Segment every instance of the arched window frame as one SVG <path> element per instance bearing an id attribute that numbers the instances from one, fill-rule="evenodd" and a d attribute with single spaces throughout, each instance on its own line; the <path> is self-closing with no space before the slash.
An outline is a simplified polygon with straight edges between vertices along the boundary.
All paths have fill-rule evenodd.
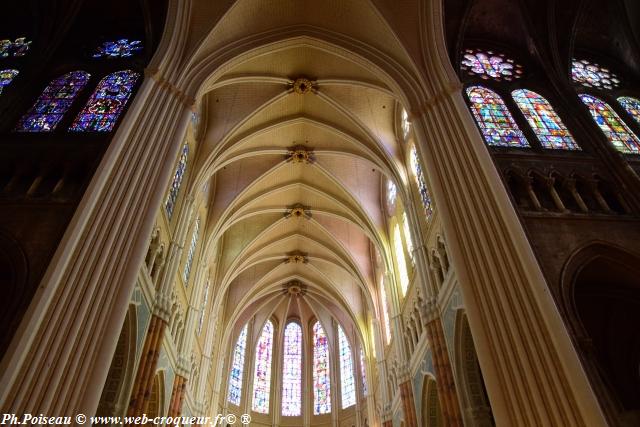
<path id="1" fill-rule="evenodd" d="M 274 352 L 274 348 L 276 333 L 276 323 L 269 318 L 262 327 L 258 338 L 255 342 L 253 356 L 254 360 L 253 379 L 251 407 L 252 411 L 263 414 L 269 414 L 271 405 L 272 373 Z M 259 358 L 263 354 L 258 351 L 261 344 L 269 338 L 270 341 L 265 348 L 266 353 L 261 361 Z M 264 373 L 259 372 L 259 368 L 264 368 Z"/>
<path id="2" fill-rule="evenodd" d="M 189 155 L 190 149 L 188 141 L 183 144 L 174 172 L 164 205 L 164 211 L 167 216 L 168 221 L 170 222 L 172 218 L 179 201 L 180 191 L 188 171 L 189 161 Z"/>
<path id="3" fill-rule="evenodd" d="M 397 274 L 398 285 L 400 289 L 400 296 L 405 297 L 411 285 L 411 279 L 409 267 L 407 261 L 406 246 L 402 234 L 401 226 L 397 220 L 392 222 L 391 234 L 391 244 L 392 242 L 394 261 Z"/>
<path id="4" fill-rule="evenodd" d="M 547 85 L 538 83 L 528 77 L 533 74 L 528 72 L 532 64 L 524 64 L 517 77 L 509 80 L 501 79 L 484 78 L 480 76 L 470 74 L 461 68 L 460 73 L 461 78 L 464 83 L 463 96 L 486 145 L 491 151 L 515 153 L 526 151 L 551 152 L 560 151 L 580 151 L 580 141 L 576 140 L 575 134 L 572 130 L 572 124 L 566 120 L 571 117 L 562 108 L 562 103 L 548 90 Z M 473 86 L 481 86 L 493 92 L 498 96 L 509 113 L 513 121 L 528 143 L 528 146 L 502 146 L 489 144 L 486 139 L 472 107 L 473 104 L 466 90 Z M 573 137 L 577 150 L 566 150 L 559 148 L 545 147 L 535 130 L 514 98 L 512 93 L 517 90 L 527 90 L 535 93 L 546 100 L 555 115 Z M 482 50 L 497 52 L 515 60 L 515 64 L 522 63 L 519 57 L 504 49 L 493 49 L 489 46 L 485 46 Z"/>
<path id="5" fill-rule="evenodd" d="M 243 381 L 244 372 L 246 368 L 247 356 L 246 358 L 248 335 L 248 324 L 245 324 L 238 334 L 233 347 L 233 356 L 231 360 L 231 365 L 229 373 L 229 384 L 227 396 L 227 401 L 234 405 L 239 406 L 242 401 Z"/>
<path id="6" fill-rule="evenodd" d="M 283 361 L 282 366 L 282 373 L 281 407 L 280 409 L 283 417 L 291 417 L 302 416 L 304 407 L 303 391 L 304 383 L 305 361 L 305 335 L 301 324 L 298 319 L 291 319 L 287 321 L 284 329 L 283 338 L 283 344 L 282 357 Z M 298 396 L 297 396 L 299 407 L 286 411 L 285 410 L 285 374 L 287 366 L 287 358 L 288 354 L 287 347 L 287 330 L 290 324 L 298 325 L 297 326 L 300 332 L 299 349 L 299 356 L 300 364 L 298 372 L 299 378 L 297 379 L 299 383 Z M 288 356 L 296 356 L 292 354 Z"/>
<path id="7" fill-rule="evenodd" d="M 356 405 L 357 400 L 355 362 L 355 356 L 352 345 L 349 338 L 340 324 L 336 323 L 336 327 L 335 331 L 337 336 L 338 358 L 339 364 L 341 407 L 343 410 Z"/>
<path id="8" fill-rule="evenodd" d="M 311 329 L 310 338 L 311 369 L 312 389 L 311 403 L 313 410 L 311 415 L 318 416 L 331 414 L 334 396 L 332 396 L 331 387 L 332 376 L 331 372 L 334 368 L 331 362 L 331 356 L 332 347 L 329 341 L 329 336 L 326 329 L 320 320 L 315 319 L 310 322 Z M 322 404 L 317 403 L 318 396 L 318 390 L 316 386 L 317 364 L 317 358 L 315 342 L 316 330 L 318 324 L 325 337 L 326 353 L 326 368 L 323 376 L 327 378 L 326 389 L 326 402 Z"/>
<path id="9" fill-rule="evenodd" d="M 202 225 L 201 216 L 198 216 L 195 221 L 192 229 L 190 243 L 186 256 L 182 277 L 185 288 L 188 286 L 194 260 L 196 256 L 198 245 L 200 238 L 201 229 Z"/>
<path id="10" fill-rule="evenodd" d="M 621 151 L 609 138 L 600 126 L 595 120 L 588 106 L 584 103 L 580 97 L 582 93 L 596 98 L 603 102 L 617 115 L 624 127 L 628 128 L 634 138 L 640 141 L 640 123 L 627 109 L 620 101 L 620 98 L 626 97 L 630 97 L 640 101 L 640 91 L 634 88 L 622 73 L 622 67 L 609 58 L 595 58 L 591 55 L 585 55 L 581 53 L 577 53 L 569 64 L 572 68 L 574 60 L 586 60 L 595 65 L 606 68 L 617 81 L 607 87 L 602 86 L 598 87 L 587 84 L 582 84 L 574 80 L 570 68 L 569 73 L 569 79 L 573 84 L 579 103 L 584 106 L 588 119 L 598 127 L 607 143 L 622 154 L 625 155 L 638 156 L 640 152 L 635 152 Z"/>
<path id="11" fill-rule="evenodd" d="M 380 281 L 380 303 L 383 316 L 383 325 L 385 341 L 386 345 L 390 345 L 392 335 L 390 319 L 390 307 L 389 296 L 385 284 L 384 275 Z"/>

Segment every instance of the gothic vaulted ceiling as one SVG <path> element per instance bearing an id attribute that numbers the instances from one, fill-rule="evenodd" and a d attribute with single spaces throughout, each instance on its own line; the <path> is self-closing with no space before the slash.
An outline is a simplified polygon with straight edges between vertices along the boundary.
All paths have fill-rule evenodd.
<path id="1" fill-rule="evenodd" d="M 346 325 L 364 326 L 364 309 L 377 311 L 372 294 L 380 281 L 376 274 L 388 263 L 388 240 L 380 193 L 386 176 L 401 184 L 407 180 L 397 126 L 401 99 L 388 73 L 354 53 L 363 41 L 396 69 L 412 69 L 408 48 L 401 41 L 404 35 L 417 29 L 417 3 L 406 1 L 402 8 L 413 7 L 411 22 L 396 23 L 383 19 L 378 6 L 387 10 L 390 6 L 365 0 L 321 2 L 279 1 L 262 2 L 242 1 L 206 5 L 198 1 L 198 21 L 193 23 L 189 61 L 207 75 L 198 97 L 201 118 L 194 193 L 207 184 L 211 195 L 205 249 L 215 270 L 218 304 L 226 298 L 222 315 L 225 323 L 238 329 L 254 314 L 260 323 L 272 314 L 283 321 L 290 317 L 317 318 L 326 322 L 331 316 Z"/>

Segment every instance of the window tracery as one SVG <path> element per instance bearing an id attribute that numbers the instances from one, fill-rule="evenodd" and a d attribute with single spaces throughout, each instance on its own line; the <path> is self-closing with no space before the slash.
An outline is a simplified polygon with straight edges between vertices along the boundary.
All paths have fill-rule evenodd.
<path id="1" fill-rule="evenodd" d="M 0 93 L 1 95 L 4 88 L 4 87 L 8 86 L 19 73 L 19 71 L 15 69 L 3 69 L 5 70 L 0 70 Z"/>
<path id="2" fill-rule="evenodd" d="M 124 58 L 132 56 L 143 48 L 141 40 L 131 40 L 124 38 L 113 41 L 105 41 L 98 47 L 93 55 L 94 58 Z"/>
<path id="3" fill-rule="evenodd" d="M 302 328 L 297 322 L 289 322 L 285 328 L 284 339 L 283 372 L 282 401 L 282 416 L 300 416 L 302 407 L 301 391 L 302 383 Z"/>
<path id="4" fill-rule="evenodd" d="M 403 139 L 405 139 L 406 140 L 409 134 L 411 127 L 411 121 L 410 123 L 408 112 L 403 108 L 401 112 L 401 126 L 403 134 Z"/>
<path id="5" fill-rule="evenodd" d="M 363 394 L 364 396 L 368 395 L 367 381 L 366 370 L 366 366 L 365 361 L 364 352 L 362 348 L 360 348 L 360 364 L 362 380 Z"/>
<path id="6" fill-rule="evenodd" d="M 229 379 L 229 384 L 228 401 L 236 406 L 240 405 L 241 396 L 245 354 L 247 335 L 247 324 L 242 329 L 239 335 L 234 348 L 232 367 Z"/>
<path id="7" fill-rule="evenodd" d="M 586 87 L 601 89 L 608 89 L 610 90 L 619 86 L 621 82 L 617 75 L 605 67 L 600 66 L 599 64 L 588 61 L 584 59 L 580 60 L 573 59 L 572 64 L 571 75 L 573 81 Z"/>
<path id="8" fill-rule="evenodd" d="M 518 64 L 511 58 L 507 58 L 504 54 L 491 51 L 485 51 L 477 49 L 466 49 L 461 62 L 461 68 L 466 71 L 469 75 L 477 76 L 483 79 L 492 79 L 498 81 L 504 80 L 509 81 L 520 78 L 523 73 L 522 66 Z"/>
<path id="9" fill-rule="evenodd" d="M 195 223 L 190 244 L 186 262 L 184 267 L 183 274 L 183 278 L 185 286 L 187 286 L 189 279 L 192 265 L 194 257 L 199 236 L 200 218 L 198 217 Z"/>
<path id="10" fill-rule="evenodd" d="M 406 294 L 407 290 L 409 286 L 409 280 L 407 267 L 401 235 L 399 227 L 397 223 L 394 227 L 393 237 L 395 252 L 396 259 L 399 271 L 398 272 L 400 285 L 403 298 Z"/>
<path id="11" fill-rule="evenodd" d="M 32 41 L 26 39 L 26 37 L 19 37 L 12 42 L 11 40 L 7 39 L 0 40 L 0 58 L 15 57 L 21 57 L 25 55 L 28 51 L 32 42 Z"/>
<path id="12" fill-rule="evenodd" d="M 328 338 L 321 324 L 318 320 L 313 327 L 313 393 L 314 397 L 313 401 L 314 411 L 314 415 L 326 414 L 331 412 L 330 374 L 329 361 L 329 355 Z"/>
<path id="13" fill-rule="evenodd" d="M 90 77 L 89 73 L 82 71 L 73 71 L 55 79 L 48 85 L 32 107 L 20 120 L 16 126 L 16 131 L 23 132 L 48 132 L 53 131 L 59 122 L 70 107 L 78 93 L 85 87 Z"/>
<path id="14" fill-rule="evenodd" d="M 431 198 L 426 183 L 421 163 L 415 145 L 412 145 L 410 152 L 410 166 L 420 194 L 420 198 L 424 209 L 427 220 L 431 217 L 433 210 Z"/>
<path id="15" fill-rule="evenodd" d="M 397 196 L 397 188 L 393 181 L 387 178 L 386 197 L 387 209 L 390 215 L 392 215 L 395 209 L 395 205 Z"/>
<path id="16" fill-rule="evenodd" d="M 465 89 L 471 104 L 471 110 L 487 144 L 492 146 L 513 147 L 529 147 L 529 144 L 524 135 L 515 122 L 512 116 L 500 96 L 491 90 L 481 86 L 471 86 Z"/>
<path id="17" fill-rule="evenodd" d="M 70 131 L 79 132 L 111 132 L 131 95 L 134 86 L 140 75 L 133 71 L 127 70 L 112 73 L 101 80 L 91 97 L 70 128 Z"/>
<path id="18" fill-rule="evenodd" d="M 407 249 L 412 262 L 414 261 L 414 257 L 413 253 L 414 249 L 413 242 L 411 235 L 409 224 L 406 212 L 403 212 L 402 218 L 403 228 L 404 235 Z"/>
<path id="19" fill-rule="evenodd" d="M 253 395 L 252 410 L 259 413 L 266 414 L 269 412 L 270 383 L 271 377 L 272 351 L 273 335 L 274 329 L 271 321 L 267 320 L 262 330 L 262 332 L 256 347 L 255 365 L 253 391 Z"/>
<path id="20" fill-rule="evenodd" d="M 526 89 L 512 91 L 512 97 L 527 120 L 543 147 L 553 149 L 576 150 L 580 150 L 573 137 L 553 108 L 545 98 L 534 92 Z"/>
<path id="21" fill-rule="evenodd" d="M 640 124 L 640 100 L 632 97 L 620 97 L 616 99 L 624 109 L 635 119 L 638 124 Z"/>
<path id="22" fill-rule="evenodd" d="M 179 161 L 174 174 L 167 198 L 165 202 L 165 209 L 168 219 L 171 220 L 183 178 L 186 171 L 187 163 L 188 162 L 189 146 L 186 142 L 183 146 Z"/>
<path id="23" fill-rule="evenodd" d="M 580 99 L 588 107 L 593 119 L 600 128 L 612 145 L 619 151 L 625 153 L 637 154 L 640 153 L 640 141 L 638 138 L 609 105 L 600 99 L 588 94 L 579 94 Z"/>
<path id="24" fill-rule="evenodd" d="M 342 409 L 355 405 L 356 401 L 354 369 L 351 347 L 341 326 L 338 325 L 339 356 L 340 364 L 341 395 L 342 397 Z"/>

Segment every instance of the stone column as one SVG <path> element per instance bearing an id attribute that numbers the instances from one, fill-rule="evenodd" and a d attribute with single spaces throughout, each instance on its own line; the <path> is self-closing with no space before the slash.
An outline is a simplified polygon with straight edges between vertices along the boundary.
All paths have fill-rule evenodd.
<path id="1" fill-rule="evenodd" d="M 466 309 L 497 425 L 528 425 L 599 426 L 607 424 L 536 258 L 495 165 L 462 95 L 463 88 L 449 62 L 442 23 L 443 2 L 431 0 L 424 3 L 424 59 L 421 77 L 426 83 L 417 85 L 419 94 L 407 86 L 406 95 L 410 100 L 410 114 L 436 205 L 441 216 L 448 246 Z"/>
<path id="2" fill-rule="evenodd" d="M 428 338 L 432 352 L 439 401 L 441 406 L 443 421 L 444 425 L 452 427 L 463 427 L 462 417 L 454 380 L 453 372 L 441 322 L 435 302 L 433 300 L 429 305 L 427 329 Z"/>
<path id="3" fill-rule="evenodd" d="M 183 403 L 187 385 L 187 380 L 184 376 L 180 375 L 176 375 L 173 386 L 171 399 L 168 412 L 168 417 L 179 417 L 182 413 L 182 405 Z"/>
<path id="4" fill-rule="evenodd" d="M 91 415 L 95 413 L 135 282 L 144 260 L 155 217 L 170 179 L 174 162 L 187 127 L 193 101 L 157 70 L 146 72 L 145 79 L 102 159 L 61 241 L 21 323 L 0 365 L 0 406 L 3 412 L 75 416 L 80 413 Z M 186 30 L 177 25 L 169 32 L 160 49 L 170 53 L 163 56 L 163 68 L 178 60 L 178 55 L 170 46 L 173 41 L 171 33 Z M 187 9 L 174 11 L 173 15 L 188 14 Z"/>
<path id="5" fill-rule="evenodd" d="M 418 427 L 416 410 L 412 386 L 411 382 L 407 375 L 403 375 L 403 381 L 399 385 L 400 393 L 402 404 L 405 422 L 405 427 Z M 445 423 L 448 427 L 450 425 Z"/>

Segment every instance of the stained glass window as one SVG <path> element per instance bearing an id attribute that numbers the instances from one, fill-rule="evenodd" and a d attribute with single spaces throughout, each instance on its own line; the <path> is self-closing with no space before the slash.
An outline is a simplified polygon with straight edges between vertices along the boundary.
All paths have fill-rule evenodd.
<path id="1" fill-rule="evenodd" d="M 356 401 L 354 370 L 354 365 L 352 355 L 351 347 L 341 326 L 338 326 L 339 355 L 340 365 L 341 392 L 342 398 L 342 409 L 355 405 Z"/>
<path id="2" fill-rule="evenodd" d="M 10 56 L 17 57 L 21 57 L 25 55 L 29 49 L 32 41 L 28 41 L 25 37 L 19 37 L 13 42 L 7 39 L 0 40 L 0 58 L 5 58 Z"/>
<path id="3" fill-rule="evenodd" d="M 319 321 L 313 325 L 313 377 L 314 411 L 314 415 L 325 414 L 331 412 L 330 381 L 329 358 L 328 337 Z"/>
<path id="4" fill-rule="evenodd" d="M 413 263 L 413 252 L 414 248 L 409 225 L 408 220 L 406 213 L 407 212 L 403 212 L 402 219 L 403 225 L 403 229 L 407 250 L 409 254 L 412 261 Z"/>
<path id="5" fill-rule="evenodd" d="M 409 285 L 409 281 L 406 261 L 405 258 L 404 249 L 398 224 L 396 224 L 394 228 L 393 238 L 394 242 L 395 252 L 397 264 L 399 270 L 398 272 L 400 281 L 400 285 L 402 292 L 402 296 L 405 295 Z"/>
<path id="6" fill-rule="evenodd" d="M 205 289 L 203 301 L 201 310 L 200 315 L 198 330 L 198 335 L 202 332 L 203 324 L 205 317 L 206 310 L 208 301 L 210 282 L 208 279 L 205 286 Z"/>
<path id="7" fill-rule="evenodd" d="M 363 349 L 361 347 L 360 352 L 360 364 L 362 379 L 363 394 L 365 397 L 368 393 L 367 383 L 366 368 L 364 353 Z"/>
<path id="8" fill-rule="evenodd" d="M 133 87 L 138 79 L 140 74 L 129 70 L 125 70 L 112 73 L 104 78 L 98 85 L 91 97 L 70 128 L 71 131 L 82 132 L 108 132 L 112 131 L 118 118 L 122 112 L 132 92 Z"/>
<path id="9" fill-rule="evenodd" d="M 516 147 L 529 147 L 529 143 L 517 125 L 500 96 L 494 92 L 482 86 L 470 86 L 466 91 L 471 103 L 471 109 L 477 123 L 487 143 L 493 146 Z"/>
<path id="10" fill-rule="evenodd" d="M 579 96 L 584 104 L 588 107 L 593 118 L 607 138 L 616 149 L 624 153 L 631 153 L 636 154 L 640 153 L 640 141 L 637 137 L 621 119 L 611 107 L 603 101 L 593 96 L 586 94 L 580 94 Z"/>
<path id="11" fill-rule="evenodd" d="M 397 194 L 397 188 L 395 184 L 389 178 L 387 181 L 387 208 L 390 214 L 392 214 L 395 207 L 395 205 Z"/>
<path id="12" fill-rule="evenodd" d="M 274 330 L 272 322 L 267 320 L 262 330 L 262 332 L 256 347 L 254 376 L 252 409 L 256 412 L 266 414 L 269 412 L 270 383 L 271 377 L 272 351 L 273 335 Z"/>
<path id="13" fill-rule="evenodd" d="M 198 240 L 199 238 L 199 234 L 200 218 L 197 218 L 194 227 L 187 257 L 183 272 L 183 278 L 185 286 L 188 285 L 189 278 Z"/>
<path id="14" fill-rule="evenodd" d="M 640 124 L 640 100 L 630 97 L 619 97 L 617 100 L 628 113 Z"/>
<path id="15" fill-rule="evenodd" d="M 391 332 L 390 319 L 388 309 L 388 305 L 386 292 L 383 279 L 381 281 L 380 287 L 381 289 L 381 302 L 383 314 L 384 326 L 385 333 L 386 343 L 389 344 L 391 339 Z"/>
<path id="16" fill-rule="evenodd" d="M 125 38 L 114 41 L 106 41 L 96 49 L 96 53 L 92 56 L 95 58 L 107 57 L 108 58 L 119 58 L 130 57 L 135 53 L 143 49 L 142 42 L 139 40 L 129 40 Z"/>
<path id="17" fill-rule="evenodd" d="M 512 96 L 542 145 L 546 148 L 572 150 L 578 150 L 580 149 L 569 131 L 563 123 L 548 101 L 543 97 L 533 91 L 521 89 L 513 91 Z"/>
<path id="18" fill-rule="evenodd" d="M 513 60 L 500 53 L 496 53 L 492 51 L 484 51 L 476 49 L 466 49 L 461 62 L 461 68 L 471 75 L 475 75 L 485 79 L 492 79 L 498 81 L 504 80 L 509 81 L 520 78 L 523 72 L 522 67 Z"/>
<path id="19" fill-rule="evenodd" d="M 302 401 L 301 397 L 302 375 L 302 327 L 297 323 L 291 322 L 287 324 L 284 332 L 283 373 L 282 398 L 282 416 L 300 416 Z"/>
<path id="20" fill-rule="evenodd" d="M 16 130 L 22 132 L 49 132 L 55 129 L 56 126 L 70 107 L 78 93 L 84 88 L 90 78 L 89 74 L 83 71 L 75 71 L 66 74 L 54 80 L 48 85 L 32 107 L 20 120 L 16 126 Z"/>
<path id="21" fill-rule="evenodd" d="M 405 138 L 406 139 L 409 133 L 411 126 L 411 125 L 407 111 L 404 109 L 402 109 L 401 114 L 401 125 L 403 133 L 403 138 Z"/>
<path id="22" fill-rule="evenodd" d="M 245 325 L 241 331 L 235 345 L 233 356 L 232 366 L 229 381 L 229 386 L 228 401 L 235 405 L 240 405 L 242 390 L 242 386 L 244 365 L 247 336 L 247 325 Z"/>
<path id="23" fill-rule="evenodd" d="M 426 218 L 429 219 L 433 212 L 431 198 L 426 183 L 421 163 L 415 145 L 411 147 L 410 154 L 410 166 L 419 191 L 422 204 L 425 211 Z"/>
<path id="24" fill-rule="evenodd" d="M 603 67 L 598 64 L 590 62 L 586 60 L 574 60 L 572 62 L 572 68 L 571 73 L 573 81 L 584 86 L 602 89 L 612 89 L 619 86 L 620 82 L 619 78 L 607 68 Z"/>
<path id="25" fill-rule="evenodd" d="M 19 73 L 19 71 L 14 69 L 6 69 L 4 70 L 0 70 L 0 94 L 1 94 L 4 87 L 9 85 L 13 80 Z"/>
<path id="26" fill-rule="evenodd" d="M 181 154 L 174 175 L 165 204 L 165 209 L 168 219 L 171 220 L 183 178 L 186 170 L 189 151 L 189 147 L 186 142 L 183 146 Z"/>

